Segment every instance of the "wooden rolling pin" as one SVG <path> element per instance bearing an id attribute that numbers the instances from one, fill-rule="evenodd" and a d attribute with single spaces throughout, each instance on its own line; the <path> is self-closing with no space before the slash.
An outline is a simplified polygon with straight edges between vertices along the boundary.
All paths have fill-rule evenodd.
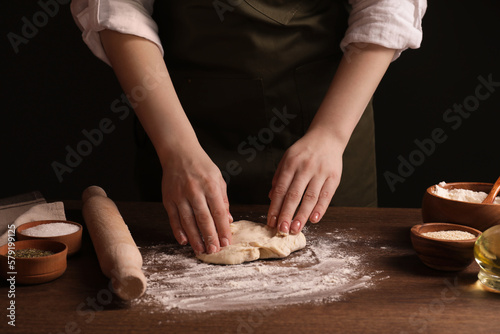
<path id="1" fill-rule="evenodd" d="M 142 257 L 125 223 L 114 202 L 108 198 L 106 192 L 101 188 L 97 186 L 90 186 L 82 193 L 83 206 L 82 210 L 84 219 L 97 255 L 101 270 L 111 281 L 115 294 L 124 300 L 131 300 L 139 297 L 146 291 L 147 281 L 142 271 Z"/>

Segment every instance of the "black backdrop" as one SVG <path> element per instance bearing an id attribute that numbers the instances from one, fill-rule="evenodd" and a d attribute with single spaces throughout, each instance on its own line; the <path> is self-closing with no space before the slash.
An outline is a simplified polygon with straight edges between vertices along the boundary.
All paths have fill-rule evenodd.
<path id="1" fill-rule="evenodd" d="M 116 200 L 138 200 L 138 194 L 133 182 L 134 143 L 132 134 L 133 118 L 128 106 L 121 101 L 122 92 L 110 68 L 93 56 L 81 40 L 81 35 L 70 16 L 68 0 L 43 0 L 39 1 L 2 1 L 0 14 L 1 42 L 1 94 L 2 118 L 0 122 L 0 198 L 38 189 L 49 199 L 78 199 L 86 185 L 99 184 Z M 405 51 L 401 58 L 392 64 L 375 95 L 377 155 L 380 207 L 419 207 L 425 188 L 440 181 L 474 181 L 493 182 L 500 174 L 497 143 L 500 120 L 500 3 L 496 0 L 454 1 L 450 0 L 430 1 L 424 21 L 424 38 L 421 49 Z"/>

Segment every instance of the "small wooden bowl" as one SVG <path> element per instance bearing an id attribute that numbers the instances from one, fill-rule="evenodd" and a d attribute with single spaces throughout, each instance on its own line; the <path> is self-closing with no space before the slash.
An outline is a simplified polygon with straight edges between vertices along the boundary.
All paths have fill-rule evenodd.
<path id="1" fill-rule="evenodd" d="M 82 239 L 82 232 L 83 226 L 75 222 L 58 220 L 43 220 L 41 221 L 36 221 L 23 224 L 17 227 L 16 232 L 16 240 L 51 240 L 60 242 L 65 243 L 68 247 L 68 256 L 72 255 L 78 251 L 81 247 Z M 43 224 L 49 224 L 51 223 L 65 223 L 75 225 L 79 227 L 78 231 L 69 234 L 58 236 L 45 237 L 31 236 L 24 234 L 24 231 L 29 228 Z"/>
<path id="2" fill-rule="evenodd" d="M 15 283 L 24 284 L 35 284 L 44 283 L 55 279 L 61 276 L 65 271 L 67 267 L 67 246 L 63 243 L 50 240 L 25 240 L 9 243 L 0 247 L 0 275 L 6 279 L 15 277 Z M 52 251 L 55 254 L 46 256 L 33 258 L 15 258 L 9 257 L 9 250 L 27 249 L 30 248 Z"/>
<path id="3" fill-rule="evenodd" d="M 427 189 L 423 196 L 422 207 L 422 217 L 424 222 L 446 222 L 469 226 L 481 231 L 484 231 L 490 227 L 495 225 L 500 224 L 500 204 L 490 204 L 474 203 L 458 201 L 440 197 L 434 194 L 435 184 Z M 493 185 L 492 183 L 466 182 L 456 182 L 454 183 L 448 183 L 442 188 L 449 189 L 464 189 L 489 193 Z"/>
<path id="4" fill-rule="evenodd" d="M 419 224 L 412 227 L 411 232 L 411 239 L 413 247 L 421 261 L 426 265 L 435 269 L 447 271 L 457 271 L 467 268 L 474 260 L 474 245 L 477 238 L 481 235 L 480 231 L 471 227 L 461 225 L 445 223 L 429 223 L 425 224 Z M 474 239 L 460 240 L 456 240 L 436 239 L 424 236 L 422 233 L 440 231 L 446 231 L 448 230 L 456 230 L 468 232 L 475 235 Z"/>

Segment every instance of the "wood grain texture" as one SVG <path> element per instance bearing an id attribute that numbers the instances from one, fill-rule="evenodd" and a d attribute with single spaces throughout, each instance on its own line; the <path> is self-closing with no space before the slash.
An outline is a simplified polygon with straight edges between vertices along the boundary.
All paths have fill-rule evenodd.
<path id="1" fill-rule="evenodd" d="M 101 272 L 88 235 L 84 233 L 83 245 L 80 252 L 68 260 L 68 271 L 60 278 L 51 283 L 38 286 L 18 286 L 16 291 L 17 321 L 15 331 L 9 327 L 11 333 L 33 333 L 34 329 L 39 333 L 275 333 L 486 333 L 496 332 L 500 325 L 498 314 L 500 295 L 487 292 L 476 285 L 478 266 L 474 263 L 463 271 L 450 273 L 434 270 L 424 265 L 413 251 L 410 240 L 410 227 L 422 222 L 420 209 L 330 208 L 321 223 L 308 226 L 308 233 L 347 232 L 353 235 L 352 250 L 368 253 L 368 270 L 380 271 L 386 278 L 377 282 L 375 286 L 347 294 L 339 301 L 329 303 L 298 305 L 280 308 L 238 312 L 232 311 L 212 313 L 165 312 L 155 307 L 136 306 L 125 303 L 109 293 L 109 281 Z M 174 243 L 165 211 L 160 203 L 116 203 L 139 247 L 163 242 Z M 262 222 L 267 208 L 263 206 L 232 206 L 231 211 L 235 219 L 249 219 Z M 69 219 L 82 222 L 79 202 L 65 202 Z M 0 290 L 0 294 L 6 295 L 9 287 L 3 282 Z M 5 318 L 0 325 L 1 332 L 7 327 Z"/>

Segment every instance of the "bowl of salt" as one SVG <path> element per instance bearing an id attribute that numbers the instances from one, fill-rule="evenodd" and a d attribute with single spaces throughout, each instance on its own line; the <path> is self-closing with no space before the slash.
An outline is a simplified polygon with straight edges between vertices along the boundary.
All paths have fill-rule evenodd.
<path id="1" fill-rule="evenodd" d="M 462 270 L 469 266 L 474 260 L 474 245 L 477 239 L 481 235 L 481 231 L 468 226 L 446 223 L 438 223 L 431 223 L 419 224 L 412 227 L 411 232 L 411 241 L 414 249 L 421 261 L 430 268 L 446 271 L 457 271 Z"/>
<path id="2" fill-rule="evenodd" d="M 81 247 L 82 235 L 82 225 L 72 221 L 52 220 L 43 220 L 41 221 L 36 221 L 23 224 L 17 227 L 16 232 L 16 236 L 17 240 L 27 240 L 36 239 L 51 240 L 61 242 L 67 245 L 68 249 L 67 256 L 72 255 L 78 251 Z"/>

